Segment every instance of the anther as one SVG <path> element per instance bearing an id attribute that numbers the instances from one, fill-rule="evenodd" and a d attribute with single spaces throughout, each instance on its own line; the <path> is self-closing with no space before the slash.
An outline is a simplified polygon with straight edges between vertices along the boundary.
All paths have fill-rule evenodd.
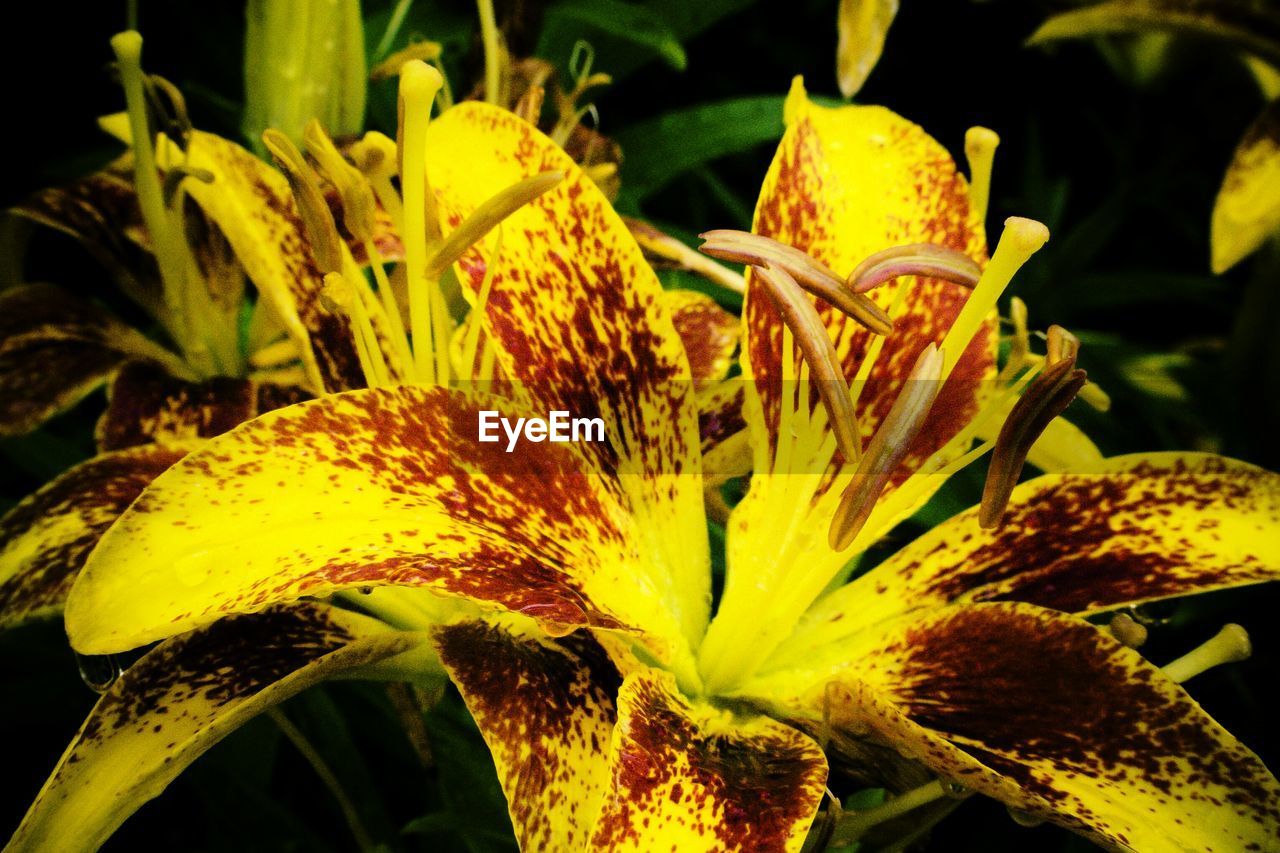
<path id="1" fill-rule="evenodd" d="M 321 273 L 340 273 L 343 268 L 342 244 L 330 209 L 323 196 L 313 172 L 293 142 L 280 131 L 269 129 L 263 132 L 264 144 L 287 179 L 298 207 L 314 260 Z"/>
<path id="2" fill-rule="evenodd" d="M 405 64 L 413 60 L 417 60 L 429 63 L 440 59 L 443 49 L 441 43 L 429 41 L 419 41 L 393 53 L 370 69 L 368 76 L 370 82 L 376 82 L 397 76 Z"/>
<path id="3" fill-rule="evenodd" d="M 981 127 L 972 127 L 965 134 L 965 151 L 970 169 L 970 208 L 980 221 L 985 221 L 988 207 L 994 155 L 1000 141 L 999 136 L 992 130 Z"/>
<path id="4" fill-rule="evenodd" d="M 804 294 L 794 278 L 785 270 L 767 265 L 757 268 L 757 277 L 780 314 L 782 320 L 790 330 L 809 368 L 811 381 L 816 384 L 839 449 L 846 462 L 853 463 L 860 459 L 861 451 L 856 414 L 838 354 L 814 306 Z"/>
<path id="5" fill-rule="evenodd" d="M 1031 828 L 1039 826 L 1046 822 L 1044 818 L 1030 812 L 1011 807 L 1007 807 L 1007 813 L 1013 822 L 1022 827 Z"/>
<path id="6" fill-rule="evenodd" d="M 832 519 L 828 539 L 830 547 L 838 552 L 850 546 L 865 525 L 880 495 L 923 427 L 941 386 L 940 378 L 944 360 L 943 352 L 931 343 L 920 354 L 902 389 L 867 447 Z"/>
<path id="7" fill-rule="evenodd" d="M 214 182 L 214 176 L 209 170 L 178 165 L 170 168 L 165 174 L 162 186 L 162 196 L 166 207 L 172 207 L 173 201 L 182 182 L 189 177 L 207 184 Z"/>
<path id="8" fill-rule="evenodd" d="M 890 248 L 874 253 L 858 265 L 847 279 L 848 288 L 856 293 L 863 293 L 901 276 L 920 276 L 948 281 L 972 290 L 980 279 L 982 270 L 978 264 L 962 252 L 932 243 L 915 243 Z"/>
<path id="9" fill-rule="evenodd" d="M 727 268 L 694 250 L 681 241 L 663 232 L 649 223 L 629 217 L 623 217 L 624 223 L 646 254 L 661 260 L 670 262 L 702 276 L 738 293 L 745 292 L 745 279 L 741 274 Z"/>
<path id="10" fill-rule="evenodd" d="M 444 241 L 429 259 L 426 268 L 426 276 L 430 279 L 436 279 L 470 248 L 482 239 L 496 226 L 526 204 L 534 200 L 563 181 L 565 176 L 562 172 L 550 171 L 527 178 L 512 185 L 492 196 L 476 208 Z"/>
<path id="11" fill-rule="evenodd" d="M 1140 648 L 1146 641 L 1148 637 L 1148 629 L 1127 613 L 1122 612 L 1115 615 L 1111 620 L 1108 626 L 1109 631 L 1114 638 L 1124 645 L 1134 649 Z"/>
<path id="12" fill-rule="evenodd" d="M 536 84 L 530 86 L 520 98 L 513 111 L 516 115 L 533 125 L 537 126 L 545 98 L 545 87 Z"/>
<path id="13" fill-rule="evenodd" d="M 1165 674 L 1172 680 L 1178 683 L 1183 683 L 1210 669 L 1223 664 L 1242 661 L 1250 657 L 1252 650 L 1248 634 L 1244 628 L 1237 624 L 1231 623 L 1226 625 L 1212 638 L 1200 646 L 1162 668 Z"/>
<path id="14" fill-rule="evenodd" d="M 1047 343 L 1046 358 L 1049 365 L 1068 359 L 1074 362 L 1078 353 L 1080 345 L 1079 339 L 1059 325 L 1051 325 L 1047 332 Z"/>
<path id="15" fill-rule="evenodd" d="M 1012 491 L 1017 482 L 1030 449 L 1052 420 L 1058 416 L 1076 396 L 1087 380 L 1085 371 L 1076 369 L 1074 356 L 1048 366 L 1032 380 L 1026 391 L 1013 407 L 998 436 L 993 451 L 979 511 L 979 525 L 987 530 L 998 527 L 1003 517 Z"/>
<path id="16" fill-rule="evenodd" d="M 362 242 L 370 241 L 374 238 L 376 204 L 371 186 L 361 171 L 350 164 L 338 150 L 317 119 L 312 119 L 304 130 L 304 140 L 307 150 L 319 165 L 324 174 L 335 187 L 342 199 L 344 224 L 354 237 Z"/>
<path id="17" fill-rule="evenodd" d="M 151 118 L 155 129 L 169 138 L 184 152 L 188 150 L 194 129 L 187 110 L 184 96 L 174 84 L 159 75 L 149 74 L 144 77 L 144 88 Z"/>
<path id="18" fill-rule="evenodd" d="M 762 267 L 768 265 L 784 270 L 808 292 L 823 299 L 839 310 L 876 334 L 887 335 L 893 330 L 892 320 L 885 311 L 867 296 L 849 290 L 844 280 L 824 264 L 801 250 L 770 238 L 735 230 L 721 229 L 707 232 L 699 236 L 706 242 L 699 250 L 720 260 Z"/>

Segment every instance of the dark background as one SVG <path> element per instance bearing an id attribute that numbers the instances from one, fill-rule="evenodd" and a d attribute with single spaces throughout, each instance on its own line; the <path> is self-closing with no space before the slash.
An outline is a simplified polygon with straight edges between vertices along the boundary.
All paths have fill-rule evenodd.
<path id="1" fill-rule="evenodd" d="M 1022 44 L 1051 7 L 1047 3 L 905 0 L 881 61 L 857 100 L 884 104 L 920 123 L 958 154 L 966 127 L 981 123 L 1001 133 L 991 208 L 994 222 L 1012 213 L 1042 219 L 1055 235 L 1011 289 L 1029 302 L 1033 326 L 1066 325 L 1085 340 L 1080 362 L 1115 400 L 1105 416 L 1075 405 L 1070 413 L 1109 454 L 1158 449 L 1210 449 L 1280 468 L 1280 259 L 1261 255 L 1220 278 L 1208 273 L 1209 211 L 1232 149 L 1263 103 L 1243 64 L 1223 47 L 1191 39 L 1177 41 L 1160 73 L 1143 80 L 1128 67 L 1123 41 L 1030 49 Z M 523 23 L 514 45 L 564 63 L 575 39 L 586 38 L 595 47 L 595 67 L 617 78 L 597 99 L 601 130 L 624 145 L 622 206 L 686 234 L 714 227 L 745 227 L 781 125 L 778 107 L 793 74 L 804 74 L 810 93 L 834 97 L 835 0 L 721 0 L 696 5 L 659 0 L 640 4 L 684 45 L 688 66 L 681 71 L 615 34 L 529 2 L 504 7 Z M 350 684 L 312 691 L 285 706 L 341 777 L 375 837 L 397 849 L 508 850 L 505 810 L 484 747 L 453 695 L 429 714 L 436 761 L 426 767 L 411 749 L 381 687 Z M 108 37 L 125 25 L 124 3 L 58 4 L 26 3 L 0 58 L 6 97 L 8 164 L 0 175 L 0 202 L 7 205 L 39 187 L 89 171 L 115 152 L 93 122 L 124 103 L 108 72 Z M 269 721 L 259 719 L 228 739 L 124 827 L 107 849 L 347 850 L 350 836 L 326 790 Z M 0 837 L 9 833 L 95 698 L 81 683 L 57 622 L 0 635 L 0 731 L 7 737 Z M 1254 638 L 1255 657 L 1196 678 L 1189 690 L 1211 713 L 1273 766 L 1280 766 L 1280 739 L 1272 724 L 1279 706 L 1268 691 L 1280 653 L 1276 587 L 1213 594 L 1154 609 L 1164 621 L 1143 653 L 1163 663 L 1212 635 L 1226 621 L 1242 622 Z M 188 97 L 197 126 L 237 138 L 241 103 L 243 10 L 239 3 L 140 3 L 146 67 L 176 82 Z M 103 402 L 97 395 L 31 437 L 0 442 L 0 510 L 92 451 L 91 426 Z M 974 798 L 936 830 L 929 850 L 1089 850 L 1089 845 L 1053 827 L 1017 828 L 1000 807 Z M 454 89 L 466 92 L 481 67 L 470 2 L 417 2 L 397 44 L 414 34 L 444 42 Z M 46 236 L 33 243 L 28 274 L 112 302 L 105 276 L 85 257 Z M 903 539 L 976 500 L 980 470 L 959 478 L 902 532 Z M 1136 359 L 1164 358 L 1184 394 L 1174 399 L 1132 381 Z M 370 94 L 369 125 L 393 131 L 393 84 L 381 84 Z M 366 3 L 370 50 L 380 37 L 390 3 Z M 762 100 L 714 106 L 752 95 Z"/>

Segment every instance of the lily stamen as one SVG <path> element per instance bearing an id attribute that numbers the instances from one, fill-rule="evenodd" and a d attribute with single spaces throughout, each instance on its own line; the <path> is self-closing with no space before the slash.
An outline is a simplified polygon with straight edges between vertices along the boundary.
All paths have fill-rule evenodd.
<path id="1" fill-rule="evenodd" d="M 1163 672 L 1174 682 L 1183 683 L 1208 670 L 1223 664 L 1243 661 L 1249 658 L 1252 652 L 1251 643 L 1247 632 L 1240 624 L 1228 623 L 1213 638 L 1162 668 Z"/>
<path id="2" fill-rule="evenodd" d="M 920 354 L 903 388 L 869 444 L 850 483 L 846 488 L 830 524 L 828 542 L 833 551 L 842 551 L 851 545 L 869 518 L 881 493 L 902 460 L 911 449 L 915 439 L 924 425 L 940 388 L 944 354 L 932 342 Z"/>
<path id="3" fill-rule="evenodd" d="M 363 304 L 361 295 L 341 273 L 331 272 L 324 276 L 324 289 L 321 295 L 322 305 L 331 311 L 344 313 L 350 323 L 358 357 L 368 386 L 377 387 L 390 384 L 390 376 L 386 362 L 367 310 Z"/>
<path id="4" fill-rule="evenodd" d="M 1075 368 L 1075 359 L 1073 355 L 1049 365 L 1030 382 L 1026 391 L 1013 407 L 998 436 L 993 451 L 979 511 L 979 526 L 988 529 L 998 527 L 1032 446 L 1054 418 L 1061 414 L 1085 384 L 1086 372 Z"/>
<path id="5" fill-rule="evenodd" d="M 985 222 L 989 202 L 992 171 L 995 152 L 1000 142 L 998 134 L 987 128 L 976 126 L 967 130 L 965 138 L 965 151 L 970 169 L 969 197 L 971 210 L 980 222 Z"/>
<path id="6" fill-rule="evenodd" d="M 757 276 L 799 347 L 818 390 L 839 449 L 847 463 L 856 463 L 861 455 L 861 443 L 856 414 L 838 354 L 815 307 L 803 294 L 801 287 L 788 271 L 767 264 L 757 268 Z"/>
<path id="7" fill-rule="evenodd" d="M 299 211 L 314 260 L 321 273 L 340 273 L 343 269 L 342 243 L 331 211 L 324 197 L 314 173 L 294 143 L 279 130 L 269 129 L 263 132 L 263 143 L 287 179 Z"/>
<path id="8" fill-rule="evenodd" d="M 1119 613 L 1112 618 L 1108 626 L 1108 630 L 1115 639 L 1130 648 L 1136 649 L 1141 647 L 1146 641 L 1148 637 L 1148 629 L 1127 613 Z"/>
<path id="9" fill-rule="evenodd" d="M 972 290 L 981 278 L 982 268 L 963 252 L 932 243 L 914 243 L 890 248 L 872 254 L 857 266 L 847 279 L 847 288 L 856 293 L 864 293 L 901 276 L 919 276 L 947 281 Z"/>
<path id="10" fill-rule="evenodd" d="M 1071 359 L 1074 363 L 1080 347 L 1080 340 L 1061 326 L 1051 325 L 1047 333 L 1047 342 L 1046 357 L 1048 365 L 1053 365 L 1060 361 Z"/>
<path id="11" fill-rule="evenodd" d="M 762 267 L 768 265 L 784 270 L 805 290 L 829 303 L 876 334 L 886 335 L 893 331 L 893 323 L 887 312 L 864 294 L 851 292 L 844 280 L 819 260 L 798 249 L 767 237 L 729 229 L 718 229 L 699 235 L 705 242 L 700 251 L 720 260 Z"/>
<path id="12" fill-rule="evenodd" d="M 437 279 L 470 248 L 484 238 L 491 230 L 516 211 L 560 183 L 566 175 L 558 171 L 549 171 L 522 180 L 495 194 L 478 207 L 452 231 L 431 256 L 426 265 L 426 274 L 429 280 Z"/>

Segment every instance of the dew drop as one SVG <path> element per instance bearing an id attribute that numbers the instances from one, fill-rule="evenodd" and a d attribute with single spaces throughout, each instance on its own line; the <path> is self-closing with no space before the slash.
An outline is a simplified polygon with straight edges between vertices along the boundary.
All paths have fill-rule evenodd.
<path id="1" fill-rule="evenodd" d="M 85 685 L 98 694 L 103 694 L 114 684 L 121 674 L 121 668 L 117 659 L 114 655 L 81 655 L 77 653 L 76 657 L 80 676 Z"/>

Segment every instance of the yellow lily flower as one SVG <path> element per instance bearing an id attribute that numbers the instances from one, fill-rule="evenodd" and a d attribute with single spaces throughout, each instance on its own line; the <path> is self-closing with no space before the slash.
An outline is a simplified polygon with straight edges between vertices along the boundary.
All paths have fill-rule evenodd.
<path id="1" fill-rule="evenodd" d="M 1280 831 L 1280 785 L 1254 755 L 1211 720 L 1176 682 L 1203 667 L 1212 649 L 1167 674 L 1079 616 L 1158 598 L 1272 579 L 1280 572 L 1280 476 L 1205 454 L 1140 454 L 1034 480 L 945 524 L 851 584 L 840 583 L 850 560 L 922 503 L 947 474 L 968 463 L 975 426 L 1022 386 L 996 383 L 994 303 L 1010 277 L 1047 236 L 1036 224 L 1015 220 L 989 262 L 982 233 L 983 187 L 972 194 L 947 153 L 918 127 L 882 108 L 817 108 L 798 89 L 788 103 L 788 128 L 762 188 L 753 235 L 708 237 L 723 250 L 773 253 L 750 272 L 744 321 L 744 410 L 756 459 L 750 493 L 730 519 L 726 589 L 713 615 L 699 442 L 691 373 L 653 271 L 601 193 L 556 145 L 518 117 L 486 104 L 462 103 L 429 126 L 406 100 L 404 210 L 432 210 L 444 241 L 500 190 L 552 170 L 566 178 L 504 219 L 500 251 L 471 246 L 458 257 L 457 274 L 475 300 L 503 381 L 451 388 L 435 380 L 349 391 L 268 413 L 214 440 L 164 473 L 103 537 L 73 589 L 65 618 L 74 647 L 98 655 L 163 640 L 108 691 L 67 751 L 10 844 L 14 850 L 95 845 L 213 742 L 250 715 L 325 676 L 437 677 L 441 665 L 463 694 L 493 753 L 523 849 L 799 850 L 824 794 L 828 749 L 872 777 L 901 762 L 940 779 L 897 799 L 900 806 L 926 803 L 958 784 L 1121 849 L 1263 849 Z M 515 453 L 476 438 L 481 411 L 514 416 L 561 410 L 602 419 L 608 439 L 597 443 L 524 442 Z M 1056 411 L 1081 385 L 1071 338 L 1057 333 L 1013 430 L 995 441 L 1001 466 L 1027 449 L 1026 425 Z M 789 267 L 825 287 L 833 270 L 854 270 L 853 287 L 825 290 L 860 319 L 786 285 Z M 415 235 L 405 245 L 412 268 L 427 251 Z"/>

